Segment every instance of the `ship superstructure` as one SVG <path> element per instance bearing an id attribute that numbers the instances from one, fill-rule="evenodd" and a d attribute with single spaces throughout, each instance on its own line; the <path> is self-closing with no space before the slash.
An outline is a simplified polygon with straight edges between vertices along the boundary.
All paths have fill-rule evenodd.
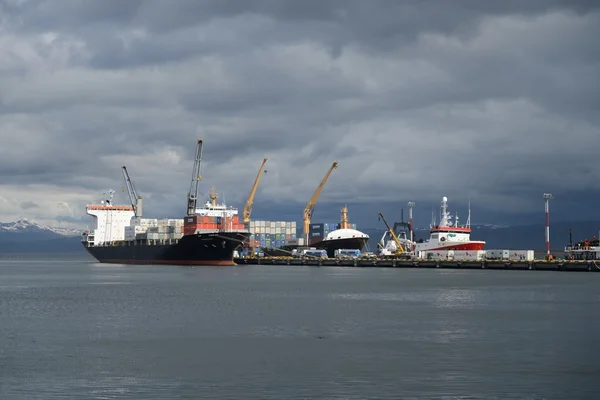
<path id="1" fill-rule="evenodd" d="M 87 205 L 86 210 L 87 214 L 93 217 L 95 229 L 87 233 L 86 240 L 89 244 L 95 246 L 125 239 L 125 228 L 129 226 L 131 220 L 135 215 L 133 207 L 124 205 L 113 205 L 114 190 L 110 189 L 106 194 L 106 198 L 100 201 L 100 204 L 95 204 Z"/>
<path id="2" fill-rule="evenodd" d="M 430 238 L 422 242 L 415 243 L 415 252 L 435 250 L 483 250 L 485 243 L 484 241 L 474 241 L 470 239 L 471 230 L 470 223 L 470 210 L 466 224 L 462 226 L 459 225 L 457 214 L 452 222 L 453 217 L 448 211 L 447 206 L 448 198 L 444 196 L 441 202 L 441 207 L 440 220 L 439 224 L 432 223 L 430 227 Z"/>
<path id="3" fill-rule="evenodd" d="M 570 233 L 570 242 L 568 246 L 564 249 L 567 259 L 576 260 L 594 260 L 592 261 L 600 260 L 600 233 L 597 239 L 594 235 L 591 239 L 586 239 L 575 244 L 572 243 L 571 231 Z"/>

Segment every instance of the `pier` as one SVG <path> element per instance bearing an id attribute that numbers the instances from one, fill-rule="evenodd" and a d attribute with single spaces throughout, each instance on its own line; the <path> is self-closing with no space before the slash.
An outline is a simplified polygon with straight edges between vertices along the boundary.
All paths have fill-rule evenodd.
<path id="1" fill-rule="evenodd" d="M 517 261 L 503 260 L 464 261 L 458 260 L 396 259 L 319 259 L 283 257 L 250 257 L 246 258 L 235 258 L 234 262 L 239 265 L 265 265 L 298 266 L 341 267 L 373 268 L 429 268 L 452 269 L 469 269 L 514 270 L 559 271 L 574 272 L 600 272 L 600 260 L 550 260 Z"/>

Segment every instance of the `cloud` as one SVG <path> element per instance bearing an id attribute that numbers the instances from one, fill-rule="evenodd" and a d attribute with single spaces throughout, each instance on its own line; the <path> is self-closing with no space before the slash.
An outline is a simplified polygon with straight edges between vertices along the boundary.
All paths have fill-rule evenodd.
<path id="1" fill-rule="evenodd" d="M 541 193 L 552 190 L 556 202 L 579 196 L 578 210 L 556 208 L 558 212 L 598 213 L 588 199 L 599 191 L 592 185 L 600 179 L 600 170 L 594 167 L 600 142 L 599 51 L 593 38 L 600 36 L 600 8 L 596 1 L 481 2 L 468 0 L 455 2 L 452 7 L 441 1 L 302 1 L 180 1 L 177 8 L 161 1 L 65 1 L 60 10 L 47 1 L 12 1 L 0 4 L 0 187 L 3 199 L 0 220 L 13 220 L 25 213 L 30 217 L 85 223 L 85 201 L 96 201 L 109 186 L 116 189 L 120 201 L 127 202 L 119 167 L 126 165 L 139 192 L 144 196 L 145 215 L 178 215 L 184 212 L 197 136 L 205 138 L 203 194 L 212 183 L 226 200 L 242 208 L 263 157 L 270 157 L 253 207 L 256 217 L 277 218 L 272 212 L 298 216 L 334 159 L 340 162 L 320 196 L 314 216 L 337 221 L 339 204 L 350 204 L 354 219 L 370 225 L 374 210 L 411 200 L 423 205 L 422 216 L 445 195 L 462 208 L 470 199 L 483 219 L 538 213 Z M 22 207 L 28 202 L 39 203 L 39 207 Z"/>

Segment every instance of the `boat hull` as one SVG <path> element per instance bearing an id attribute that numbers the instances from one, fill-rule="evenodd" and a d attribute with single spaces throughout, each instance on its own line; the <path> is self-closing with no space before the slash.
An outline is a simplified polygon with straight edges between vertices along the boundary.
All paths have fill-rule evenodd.
<path id="1" fill-rule="evenodd" d="M 364 248 L 368 238 L 360 237 L 354 237 L 352 238 L 345 238 L 329 240 L 325 240 L 316 243 L 312 245 L 318 249 L 322 249 L 326 250 L 329 258 L 335 258 L 335 251 L 341 249 L 357 250 L 361 250 Z"/>
<path id="2" fill-rule="evenodd" d="M 83 244 L 87 251 L 101 263 L 130 264 L 200 265 L 223 266 L 232 266 L 236 265 L 233 260 L 234 250 L 239 247 L 242 242 L 248 238 L 250 232 L 218 232 L 216 233 L 205 233 L 190 235 L 185 235 L 179 240 L 169 244 L 151 240 L 125 241 L 118 242 L 114 245 L 91 246 Z"/>
<path id="3" fill-rule="evenodd" d="M 322 249 L 327 251 L 328 258 L 335 258 L 335 250 L 343 249 L 362 250 L 365 246 L 368 239 L 366 238 L 342 238 L 344 239 L 324 240 L 311 243 L 309 247 L 313 247 L 317 249 Z M 291 256 L 293 250 L 304 246 L 290 245 L 289 246 L 275 247 L 261 247 L 260 250 L 265 256 L 274 257 L 280 257 Z"/>
<path id="4" fill-rule="evenodd" d="M 485 241 L 471 241 L 464 243 L 449 243 L 442 246 L 430 245 L 432 246 L 419 246 L 419 243 L 416 244 L 415 251 L 430 251 L 449 250 L 468 251 L 472 251 L 483 250 L 485 246 Z"/>

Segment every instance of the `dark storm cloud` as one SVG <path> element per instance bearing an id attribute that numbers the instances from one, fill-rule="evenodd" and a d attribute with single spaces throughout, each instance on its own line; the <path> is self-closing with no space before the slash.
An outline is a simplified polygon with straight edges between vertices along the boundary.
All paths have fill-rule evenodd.
<path id="1" fill-rule="evenodd" d="M 296 213 L 301 219 L 301 211 L 334 159 L 340 162 L 318 202 L 321 211 L 337 220 L 339 204 L 356 204 L 354 214 L 376 215 L 377 206 L 414 200 L 428 208 L 446 194 L 458 209 L 470 199 L 484 212 L 522 214 L 538 210 L 540 193 L 551 189 L 557 197 L 587 193 L 600 176 L 593 164 L 600 142 L 600 82 L 598 68 L 600 49 L 594 39 L 600 36 L 600 3 L 593 1 L 332 1 L 78 1 L 5 1 L 0 4 L 0 172 L 4 187 L 2 220 L 19 213 L 24 195 L 65 220 L 110 186 L 116 189 L 120 200 L 127 201 L 122 190 L 121 165 L 126 165 L 144 199 L 147 213 L 182 213 L 190 177 L 196 137 L 205 138 L 203 194 L 212 183 L 231 202 L 242 205 L 263 157 L 269 157 L 266 175 L 256 197 L 272 207 L 255 206 L 256 212 Z M 47 192 L 47 204 L 37 200 Z"/>

